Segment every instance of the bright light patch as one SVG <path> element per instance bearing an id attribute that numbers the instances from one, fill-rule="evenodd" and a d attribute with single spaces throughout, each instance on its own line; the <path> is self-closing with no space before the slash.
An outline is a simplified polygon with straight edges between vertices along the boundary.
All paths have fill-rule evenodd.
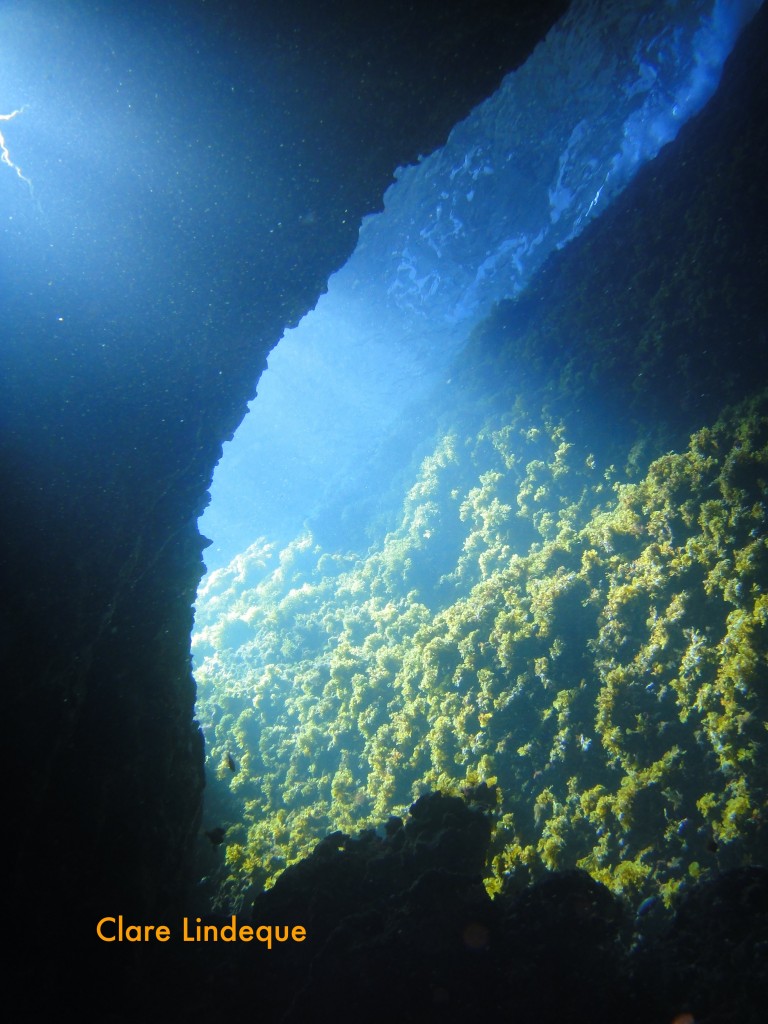
<path id="1" fill-rule="evenodd" d="M 18 165 L 14 163 L 11 158 L 5 138 L 2 131 L 0 131 L 0 161 L 16 172 L 17 176 L 29 186 L 30 190 L 32 189 L 32 182 L 23 173 Z M 23 107 L 6 114 L 0 114 L 0 121 L 9 121 L 22 113 L 24 108 Z"/>

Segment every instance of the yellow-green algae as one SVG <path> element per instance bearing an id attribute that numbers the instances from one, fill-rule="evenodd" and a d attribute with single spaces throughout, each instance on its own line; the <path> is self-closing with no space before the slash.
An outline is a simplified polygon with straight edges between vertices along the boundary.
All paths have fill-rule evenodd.
<path id="1" fill-rule="evenodd" d="M 765 395 L 744 404 L 692 435 L 687 450 L 664 455 L 645 467 L 635 449 L 621 471 L 569 440 L 563 424 L 517 407 L 513 416 L 466 437 L 444 435 L 406 497 L 401 525 L 364 556 L 325 554 L 307 533 L 279 553 L 260 543 L 209 578 L 199 597 L 194 648 L 201 720 L 208 740 L 209 774 L 231 790 L 242 817 L 228 822 L 226 857 L 229 872 L 221 897 L 234 900 L 252 884 L 270 884 L 284 867 L 305 855 L 326 832 L 374 827 L 428 789 L 453 791 L 480 780 L 498 783 L 499 803 L 487 884 L 493 892 L 510 871 L 529 879 L 548 869 L 580 866 L 616 892 L 671 899 L 681 885 L 724 864 L 752 860 L 766 815 L 767 552 L 768 421 Z"/>

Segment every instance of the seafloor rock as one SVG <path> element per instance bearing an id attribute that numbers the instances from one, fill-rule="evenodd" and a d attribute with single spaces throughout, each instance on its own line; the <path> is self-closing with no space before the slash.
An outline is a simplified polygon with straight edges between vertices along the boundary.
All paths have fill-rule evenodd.
<path id="1" fill-rule="evenodd" d="M 481 882 L 481 872 L 489 850 L 491 825 L 484 786 L 466 794 L 469 802 L 439 793 L 425 794 L 413 805 L 404 826 L 391 821 L 383 837 L 369 830 L 353 838 L 336 833 L 321 842 L 312 855 L 282 874 L 274 888 L 256 900 L 253 920 L 306 920 L 312 944 L 286 954 L 286 976 L 304 976 L 299 964 L 303 961 L 306 980 L 293 997 L 285 1020 L 308 1020 L 316 1006 L 342 1000 L 344 1020 L 374 1014 L 375 1018 L 411 1021 L 483 1019 L 505 1004 L 537 1010 L 552 989 L 545 980 L 554 965 L 568 976 L 570 955 L 579 945 L 578 933 L 583 933 L 582 956 L 573 959 L 574 977 L 586 978 L 583 968 L 588 961 L 592 977 L 601 970 L 603 983 L 614 980 L 606 971 L 605 948 L 615 942 L 623 908 L 609 892 L 580 871 L 554 877 L 515 900 L 504 896 L 492 901 Z M 561 993 L 555 990 L 556 1008 L 563 1008 Z"/>
<path id="2" fill-rule="evenodd" d="M 673 922 L 664 934 L 638 948 L 636 956 L 635 987 L 653 993 L 657 1020 L 673 1019 L 676 1013 L 691 1012 L 697 1021 L 736 1022 L 758 1021 L 768 1002 L 768 870 L 763 867 L 743 867 L 728 871 L 709 882 L 697 885 L 682 897 Z"/>
<path id="3" fill-rule="evenodd" d="M 693 889 L 681 902 L 677 914 L 667 913 L 661 935 L 634 943 L 628 905 L 582 871 L 552 872 L 535 885 L 509 890 L 491 899 L 474 873 L 479 858 L 488 856 L 490 831 L 489 810 L 434 792 L 415 803 L 405 824 L 391 821 L 380 833 L 369 830 L 352 837 L 337 832 L 325 838 L 308 857 L 285 871 L 273 889 L 255 899 L 252 921 L 302 922 L 307 928 L 307 942 L 271 951 L 269 960 L 217 949 L 216 992 L 226 978 L 227 998 L 239 1007 L 258 1004 L 264 1019 L 295 1022 L 315 1019 L 319 1007 L 330 1008 L 338 1021 L 464 1022 L 496 1019 L 553 1024 L 617 1020 L 632 1024 L 685 1019 L 685 1013 L 712 1024 L 755 1023 L 766 983 L 768 873 L 757 868 L 734 871 Z M 194 1010 L 202 1020 L 211 1010 L 198 1001 Z"/>

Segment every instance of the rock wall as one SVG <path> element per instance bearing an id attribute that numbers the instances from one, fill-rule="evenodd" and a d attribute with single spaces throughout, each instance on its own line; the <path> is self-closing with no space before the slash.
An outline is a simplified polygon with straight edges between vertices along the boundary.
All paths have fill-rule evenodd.
<path id="1" fill-rule="evenodd" d="M 268 5 L 244 15 L 235 3 L 194 14 L 243 60 L 268 38 L 272 65 L 284 85 L 301 74 L 302 92 L 284 86 L 282 109 L 244 112 L 279 158 L 281 198 L 269 216 L 237 230 L 246 239 L 234 255 L 202 236 L 166 254 L 181 312 L 169 319 L 164 294 L 112 325 L 108 351 L 98 344 L 104 324 L 72 268 L 55 286 L 75 301 L 76 313 L 66 325 L 55 325 L 53 291 L 42 275 L 9 274 L 2 297 L 1 437 L 4 498 L 2 513 L 2 642 L 12 770 L 5 812 L 15 863 L 9 878 L 16 947 L 27 978 L 65 979 L 76 961 L 83 970 L 97 918 L 109 913 L 146 922 L 178 911 L 183 902 L 188 850 L 196 833 L 203 782 L 202 740 L 193 718 L 194 686 L 190 671 L 189 638 L 204 543 L 195 526 L 223 443 L 237 429 L 271 346 L 315 303 L 330 273 L 352 252 L 361 217 L 377 208 L 395 168 L 440 144 L 453 124 L 494 88 L 503 73 L 520 63 L 566 5 L 528 3 L 505 15 L 491 2 L 391 3 L 374 8 L 351 2 Z M 300 139 L 290 129 L 311 94 L 315 119 Z M 299 211 L 311 210 L 311 242 Z"/>

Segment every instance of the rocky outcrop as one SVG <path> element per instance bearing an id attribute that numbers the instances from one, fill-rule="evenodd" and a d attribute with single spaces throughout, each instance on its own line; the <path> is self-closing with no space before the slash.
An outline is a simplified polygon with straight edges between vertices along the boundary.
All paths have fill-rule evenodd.
<path id="1" fill-rule="evenodd" d="M 237 429 L 271 346 L 315 303 L 330 273 L 352 252 L 361 218 L 377 208 L 395 169 L 440 144 L 454 122 L 494 88 L 503 73 L 522 61 L 564 7 L 564 3 L 529 4 L 516 16 L 499 14 L 493 3 L 293 3 L 248 16 L 235 4 L 212 5 L 204 26 L 226 58 L 230 49 L 241 71 L 267 47 L 278 104 L 260 109 L 255 98 L 243 110 L 243 129 L 260 153 L 272 153 L 270 198 L 238 210 L 239 221 L 209 237 L 202 230 L 149 255 L 167 270 L 138 309 L 128 297 L 108 323 L 73 265 L 52 281 L 43 260 L 38 271 L 14 263 L 3 296 L 2 393 L 2 638 L 13 777 L 4 815 L 14 834 L 9 919 L 15 922 L 17 951 L 33 979 L 41 967 L 61 978 L 91 949 L 96 919 L 105 914 L 125 914 L 144 921 L 179 909 L 185 887 L 187 854 L 196 831 L 203 783 L 203 746 L 195 721 L 189 640 L 203 544 L 196 525 L 222 444 Z M 55 315 L 64 297 L 72 315 Z"/>

